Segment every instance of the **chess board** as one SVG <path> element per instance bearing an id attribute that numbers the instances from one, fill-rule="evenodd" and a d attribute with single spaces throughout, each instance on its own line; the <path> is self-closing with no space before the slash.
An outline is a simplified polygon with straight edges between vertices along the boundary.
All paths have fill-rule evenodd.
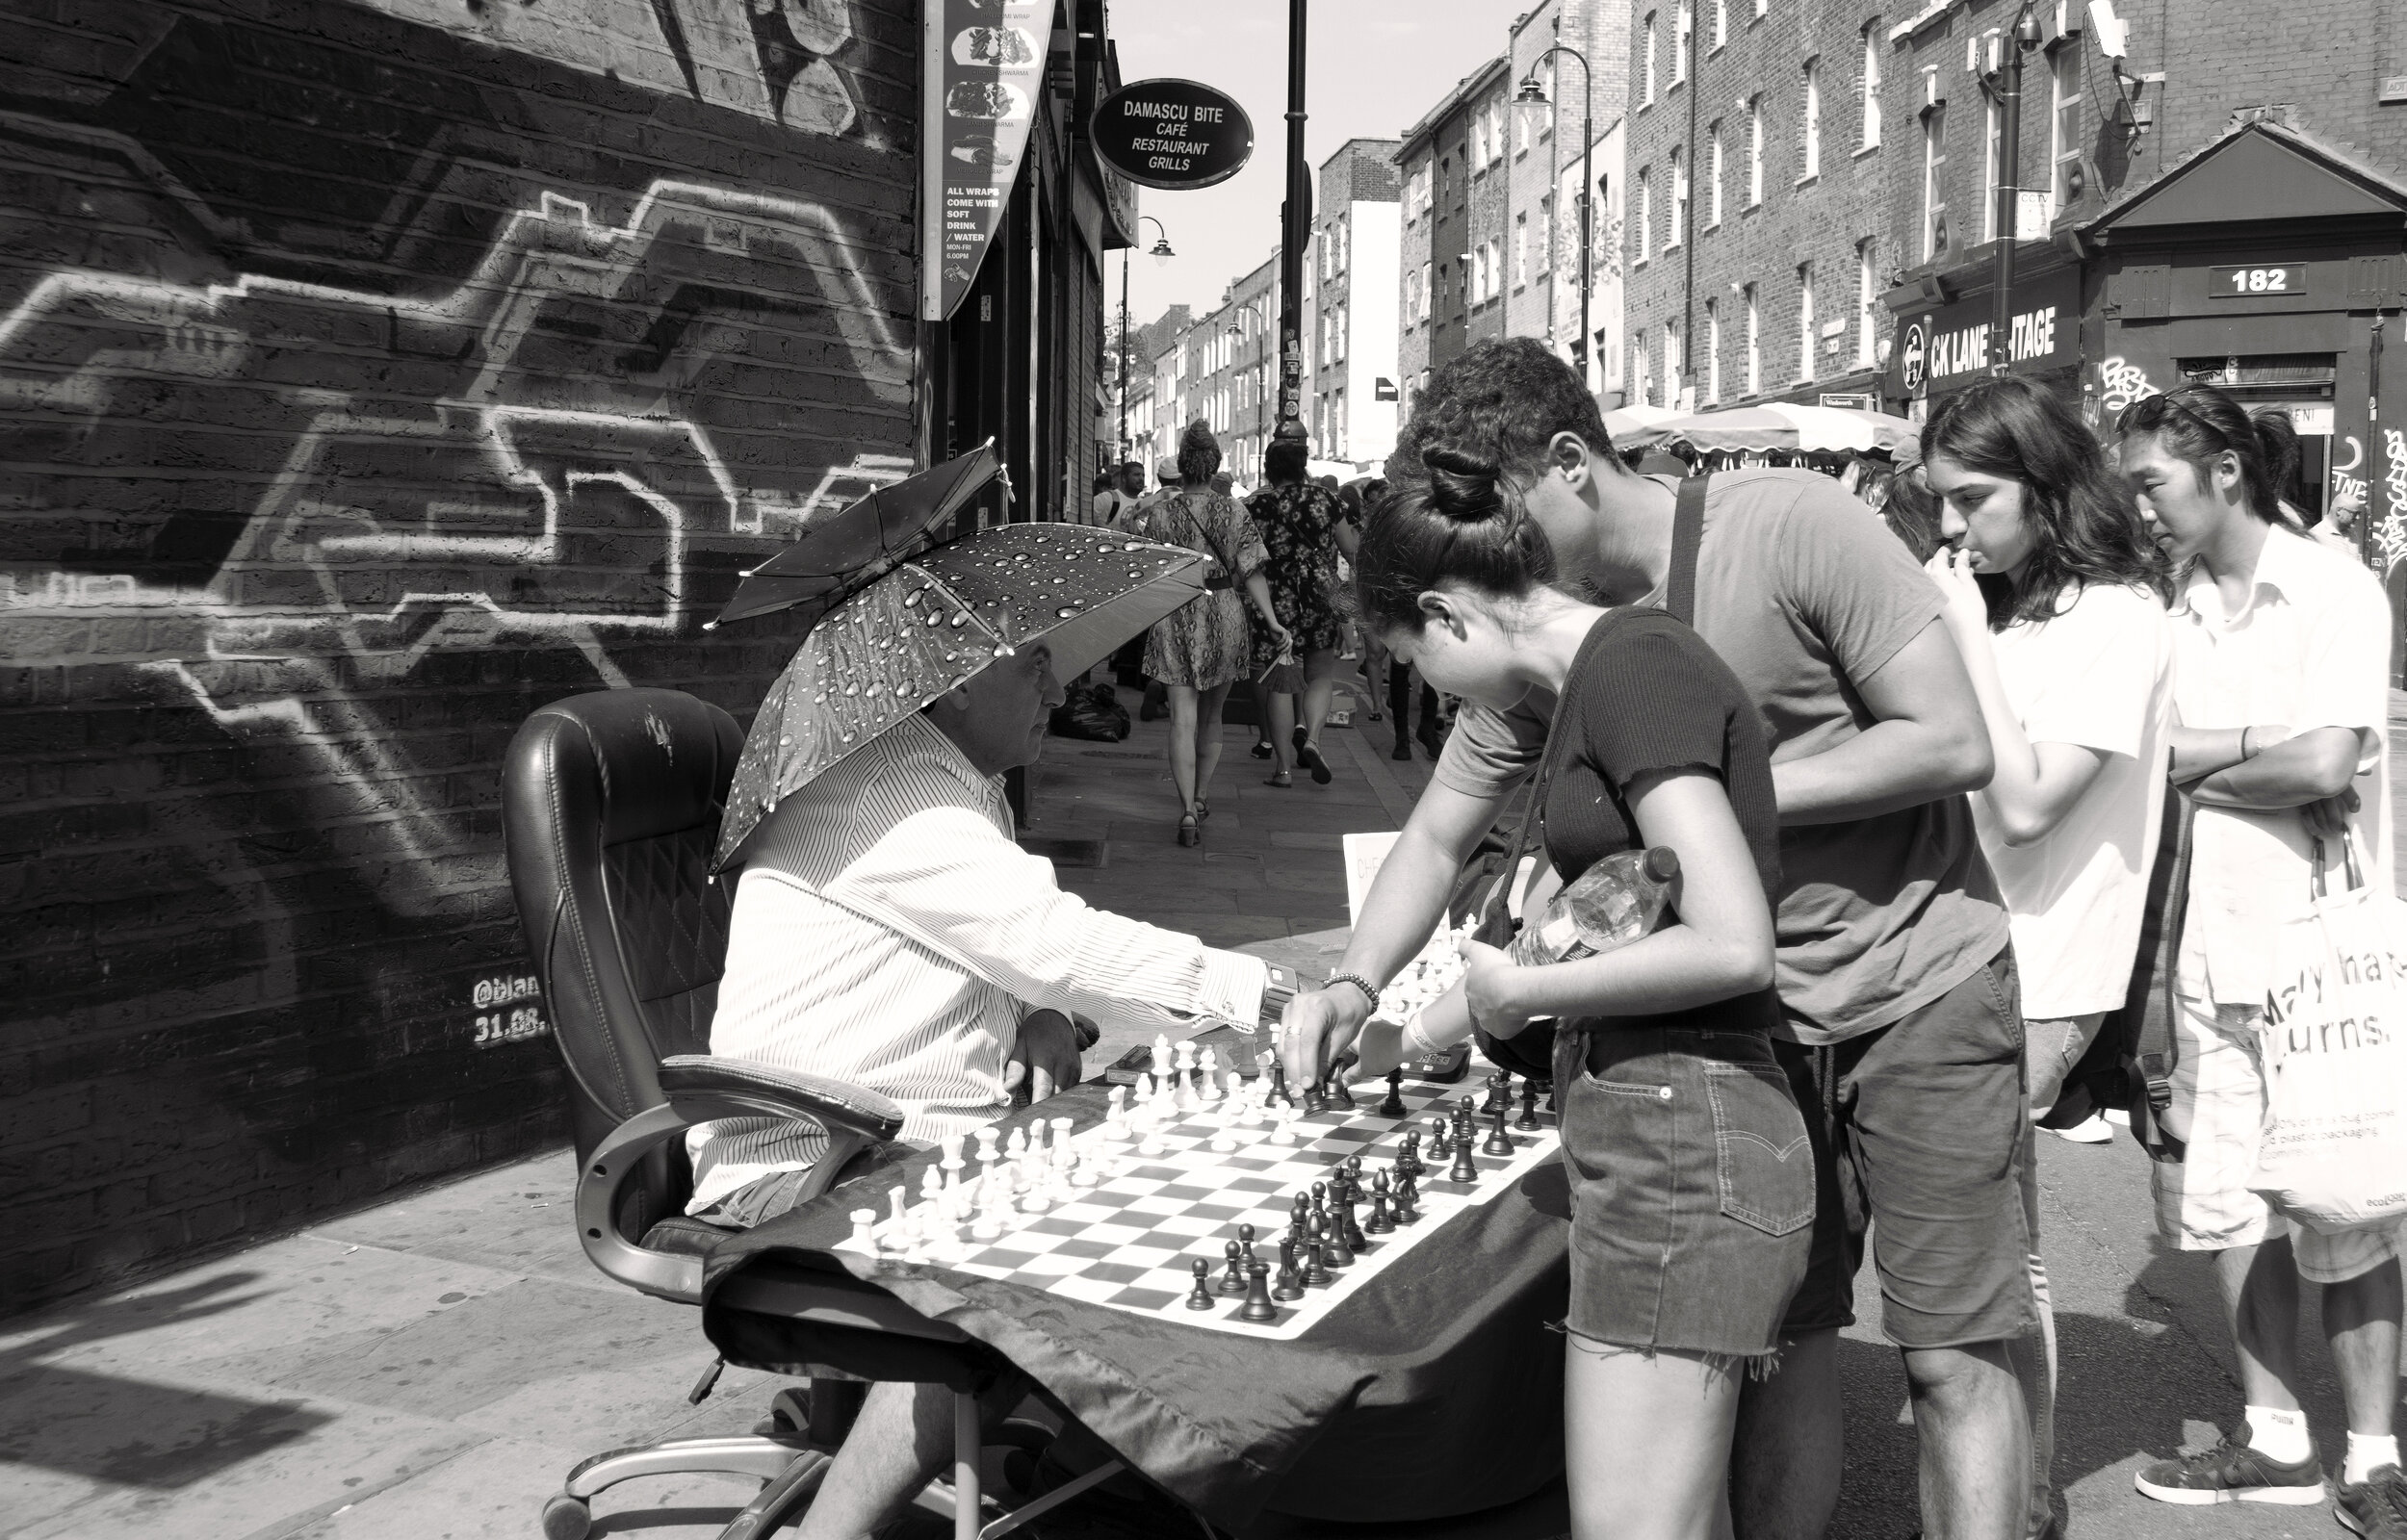
<path id="1" fill-rule="evenodd" d="M 928 1266 L 1015 1282 L 1054 1295 L 1210 1330 L 1279 1339 L 1295 1339 L 1461 1213 L 1488 1201 L 1558 1152 L 1556 1116 L 1540 1104 L 1536 1132 L 1511 1129 L 1520 1111 L 1517 1097 L 1506 1122 L 1514 1149 L 1511 1156 L 1480 1154 L 1474 1133 L 1475 1182 L 1462 1187 L 1446 1179 L 1448 1161 L 1429 1159 L 1418 1184 L 1419 1222 L 1368 1240 L 1353 1264 L 1297 1300 L 1277 1302 L 1277 1319 L 1259 1322 L 1238 1319 L 1243 1296 L 1214 1294 L 1210 1310 L 1188 1309 L 1194 1260 L 1206 1259 L 1218 1283 L 1226 1245 L 1248 1222 L 1256 1229 L 1255 1254 L 1277 1269 L 1279 1240 L 1287 1233 L 1291 1201 L 1350 1156 L 1361 1155 L 1365 1184 L 1375 1170 L 1390 1168 L 1404 1132 L 1425 1124 L 1473 1087 L 1407 1082 L 1402 1088 L 1403 1118 L 1378 1115 L 1387 1085 L 1380 1080 L 1352 1087 L 1355 1110 L 1333 1109 L 1298 1119 L 1292 1145 L 1268 1143 L 1261 1131 L 1245 1131 L 1233 1151 L 1213 1151 L 1214 1121 L 1204 1113 L 1189 1113 L 1161 1128 L 1162 1155 L 1141 1155 L 1132 1144 L 1111 1145 L 1099 1126 L 1073 1139 L 1081 1160 L 1102 1162 L 1103 1179 L 1040 1215 L 1013 1213 L 1009 1229 L 996 1241 L 960 1243 L 947 1254 L 928 1253 Z M 882 1222 L 870 1232 L 879 1241 L 892 1226 Z M 870 1250 L 848 1240 L 837 1249 Z"/>

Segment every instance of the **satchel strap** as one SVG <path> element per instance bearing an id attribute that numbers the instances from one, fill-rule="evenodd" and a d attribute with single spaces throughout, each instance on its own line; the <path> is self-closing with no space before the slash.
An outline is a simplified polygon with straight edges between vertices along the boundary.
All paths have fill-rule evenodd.
<path id="1" fill-rule="evenodd" d="M 1666 604 L 1667 611 L 1683 624 L 1694 626 L 1696 566 L 1702 538 L 1708 475 L 1684 477 L 1677 490 Z"/>
<path id="2" fill-rule="evenodd" d="M 2157 1160 L 2182 1161 L 2186 1143 L 2163 1130 L 2161 1116 L 2172 1101 L 2172 1080 L 2179 1062 L 2176 1023 L 2181 1008 L 2176 985 L 2185 937 L 2191 867 L 2194 806 L 2186 795 L 2168 788 L 2161 831 L 2159 858 L 2152 871 L 2134 975 L 2124 1009 L 2140 1018 L 2131 1066 L 2138 1073 L 2140 1097 L 2131 1109 L 2135 1139 Z M 2148 1010 L 2149 995 L 2161 991 L 2161 1010 Z"/>

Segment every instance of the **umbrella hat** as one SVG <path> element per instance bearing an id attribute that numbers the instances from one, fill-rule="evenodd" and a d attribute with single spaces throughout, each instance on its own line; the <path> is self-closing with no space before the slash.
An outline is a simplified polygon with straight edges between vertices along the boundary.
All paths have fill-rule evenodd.
<path id="1" fill-rule="evenodd" d="M 1204 555 L 1182 548 L 1131 539 L 1089 526 L 1041 523 L 991 526 L 900 563 L 820 617 L 763 702 L 738 760 L 712 867 L 721 870 L 777 804 L 897 723 L 1016 649 L 1044 642 L 1052 652 L 1054 675 L 1066 680 L 1085 672 L 1126 641 L 1203 592 Z"/>

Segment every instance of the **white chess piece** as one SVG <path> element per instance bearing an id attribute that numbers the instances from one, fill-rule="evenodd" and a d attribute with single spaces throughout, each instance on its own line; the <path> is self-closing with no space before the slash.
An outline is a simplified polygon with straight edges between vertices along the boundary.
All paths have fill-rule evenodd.
<path id="1" fill-rule="evenodd" d="M 1275 1125 L 1267 1137 L 1267 1142 L 1281 1146 L 1290 1146 L 1295 1142 L 1294 1130 L 1294 1102 L 1282 1100 L 1280 1104 Z"/>
<path id="2" fill-rule="evenodd" d="M 990 1167 L 997 1160 L 1000 1136 L 997 1130 L 991 1125 L 978 1127 L 974 1132 L 977 1142 L 976 1159 Z"/>
<path id="3" fill-rule="evenodd" d="M 1223 1091 L 1219 1081 L 1219 1063 L 1217 1049 L 1206 1045 L 1202 1051 L 1197 1079 L 1199 1097 L 1205 1102 L 1218 1101 Z"/>
<path id="4" fill-rule="evenodd" d="M 1001 1184 L 992 1170 L 981 1179 L 976 1215 L 971 1232 L 973 1239 L 983 1242 L 991 1242 L 1000 1238 L 1004 1233 L 1009 1205 L 1007 1197 L 997 1197 Z"/>
<path id="5" fill-rule="evenodd" d="M 874 1255 L 877 1249 L 873 1229 L 878 1217 L 874 1209 L 854 1210 L 848 1216 L 853 1229 L 847 1244 L 851 1248 Z"/>
<path id="6" fill-rule="evenodd" d="M 1107 1114 L 1102 1137 L 1106 1142 L 1123 1142 L 1126 1136 L 1126 1113 L 1127 1088 L 1115 1085 L 1107 1092 Z"/>
<path id="7" fill-rule="evenodd" d="M 1218 1120 L 1209 1147 L 1213 1152 L 1223 1153 L 1233 1152 L 1239 1145 L 1233 1120 L 1229 1116 L 1223 1116 Z"/>
<path id="8" fill-rule="evenodd" d="M 1152 1066 L 1153 1074 L 1158 1078 L 1167 1076 L 1172 1063 L 1172 1048 L 1166 1034 L 1157 1034 L 1152 1046 Z"/>

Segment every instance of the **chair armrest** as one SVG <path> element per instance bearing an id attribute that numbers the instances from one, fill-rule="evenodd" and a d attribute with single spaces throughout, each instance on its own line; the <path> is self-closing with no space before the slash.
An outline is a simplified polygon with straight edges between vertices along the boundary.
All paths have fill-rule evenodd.
<path id="1" fill-rule="evenodd" d="M 833 1131 L 845 1128 L 880 1143 L 898 1136 L 906 1116 L 902 1109 L 886 1097 L 841 1080 L 770 1067 L 752 1062 L 703 1055 L 678 1055 L 660 1061 L 658 1080 L 670 1104 L 689 1122 L 751 1116 L 809 1119 Z"/>

